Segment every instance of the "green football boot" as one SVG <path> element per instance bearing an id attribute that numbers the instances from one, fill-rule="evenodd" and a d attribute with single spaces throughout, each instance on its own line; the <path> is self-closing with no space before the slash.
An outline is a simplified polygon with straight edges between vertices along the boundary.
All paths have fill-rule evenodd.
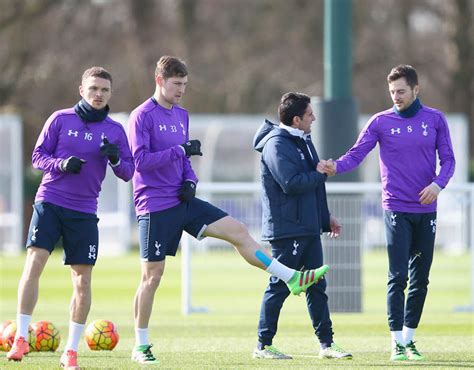
<path id="1" fill-rule="evenodd" d="M 424 356 L 421 355 L 416 348 L 415 343 L 414 341 L 410 341 L 406 346 L 406 355 L 409 360 L 417 361 L 421 361 L 424 360 Z"/>
<path id="2" fill-rule="evenodd" d="M 352 354 L 346 351 L 334 343 L 332 343 L 331 346 L 324 349 L 321 349 L 319 353 L 319 358 L 324 359 L 353 359 Z"/>
<path id="3" fill-rule="evenodd" d="M 321 267 L 313 270 L 297 271 L 293 276 L 288 282 L 287 284 L 291 293 L 295 295 L 299 295 L 312 285 L 317 283 L 327 272 L 330 266 L 324 265 Z"/>
<path id="4" fill-rule="evenodd" d="M 403 346 L 397 342 L 395 342 L 395 344 L 393 348 L 392 349 L 392 353 L 390 359 L 392 361 L 404 361 L 408 360 L 408 358 L 406 354 L 406 350 L 404 346 Z"/>
<path id="5" fill-rule="evenodd" d="M 259 350 L 261 349 L 256 348 L 253 353 L 253 358 L 256 359 L 292 359 L 292 357 L 288 355 L 286 355 L 280 351 L 275 347 L 272 345 L 265 345 L 263 349 Z"/>
<path id="6" fill-rule="evenodd" d="M 159 364 L 159 362 L 154 356 L 151 351 L 152 344 L 147 345 L 135 346 L 132 352 L 131 360 L 143 365 L 148 365 Z"/>

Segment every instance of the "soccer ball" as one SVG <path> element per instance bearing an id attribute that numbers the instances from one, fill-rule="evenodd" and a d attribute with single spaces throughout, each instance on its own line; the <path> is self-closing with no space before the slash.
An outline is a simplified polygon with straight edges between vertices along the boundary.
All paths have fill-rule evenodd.
<path id="1" fill-rule="evenodd" d="M 91 350 L 113 350 L 116 346 L 119 340 L 119 335 L 115 324 L 108 320 L 95 320 L 87 326 L 85 333 L 85 339 L 87 344 Z"/>
<path id="2" fill-rule="evenodd" d="M 5 351 L 9 351 L 11 349 L 15 336 L 17 328 L 16 322 L 12 321 L 4 330 L 2 334 L 2 337 L 3 347 Z M 30 351 L 34 351 L 35 349 L 36 336 L 30 324 L 28 331 L 29 331 L 28 340 L 30 347 Z"/>
<path id="3" fill-rule="evenodd" d="M 0 326 L 0 351 L 2 351 L 4 350 L 3 345 L 2 335 L 4 330 L 12 321 L 10 320 L 5 320 Z"/>
<path id="4" fill-rule="evenodd" d="M 35 350 L 38 351 L 55 351 L 58 347 L 61 341 L 61 337 L 59 331 L 52 322 L 46 321 L 39 321 L 31 325 L 36 335 Z"/>

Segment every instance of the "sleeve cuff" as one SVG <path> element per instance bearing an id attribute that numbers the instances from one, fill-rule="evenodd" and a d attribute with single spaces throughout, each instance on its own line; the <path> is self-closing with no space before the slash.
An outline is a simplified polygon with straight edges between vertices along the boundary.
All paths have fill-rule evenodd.
<path id="1" fill-rule="evenodd" d="M 433 182 L 431 183 L 437 188 L 439 192 L 442 190 L 443 190 L 437 183 Z"/>

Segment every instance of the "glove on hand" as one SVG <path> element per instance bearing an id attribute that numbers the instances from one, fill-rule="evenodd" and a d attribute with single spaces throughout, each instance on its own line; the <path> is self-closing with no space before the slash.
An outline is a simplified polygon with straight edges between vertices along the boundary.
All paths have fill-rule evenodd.
<path id="1" fill-rule="evenodd" d="M 183 202 L 188 201 L 195 197 L 196 191 L 196 185 L 194 182 L 187 180 L 182 185 L 180 189 L 178 194 L 178 198 Z"/>
<path id="2" fill-rule="evenodd" d="M 81 170 L 82 166 L 86 161 L 77 157 L 73 156 L 70 156 L 70 157 L 61 161 L 60 166 L 60 170 L 63 172 L 68 173 L 79 174 Z"/>
<path id="3" fill-rule="evenodd" d="M 114 165 L 119 161 L 119 149 L 117 145 L 110 143 L 109 142 L 107 138 L 104 138 L 101 145 L 100 150 L 101 154 L 108 157 L 109 162 Z"/>
<path id="4" fill-rule="evenodd" d="M 184 144 L 180 145 L 184 148 L 186 155 L 187 156 L 197 155 L 202 156 L 201 149 L 201 144 L 199 140 L 190 140 Z"/>

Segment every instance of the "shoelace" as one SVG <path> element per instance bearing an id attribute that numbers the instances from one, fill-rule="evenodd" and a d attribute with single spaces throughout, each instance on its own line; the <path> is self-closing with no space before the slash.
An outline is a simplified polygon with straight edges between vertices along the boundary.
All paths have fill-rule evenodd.
<path id="1" fill-rule="evenodd" d="M 333 343 L 329 348 L 335 351 L 340 353 L 344 353 L 345 351 L 340 347 Z"/>
<path id="2" fill-rule="evenodd" d="M 152 353 L 151 350 L 152 344 L 150 344 L 144 349 L 143 353 L 145 357 L 146 360 L 155 361 L 156 359 Z"/>
<path id="3" fill-rule="evenodd" d="M 415 344 L 415 343 L 416 342 L 412 341 L 410 342 L 406 345 L 406 349 L 407 347 L 412 353 L 416 355 L 421 356 L 421 355 L 417 350 Z"/>
<path id="4" fill-rule="evenodd" d="M 400 355 L 405 353 L 404 352 L 405 347 L 404 347 L 398 343 L 396 343 L 395 347 L 395 351 L 396 355 Z"/>
<path id="5" fill-rule="evenodd" d="M 277 355 L 283 355 L 283 353 L 279 351 L 276 347 L 272 346 L 266 346 L 265 349 Z"/>

